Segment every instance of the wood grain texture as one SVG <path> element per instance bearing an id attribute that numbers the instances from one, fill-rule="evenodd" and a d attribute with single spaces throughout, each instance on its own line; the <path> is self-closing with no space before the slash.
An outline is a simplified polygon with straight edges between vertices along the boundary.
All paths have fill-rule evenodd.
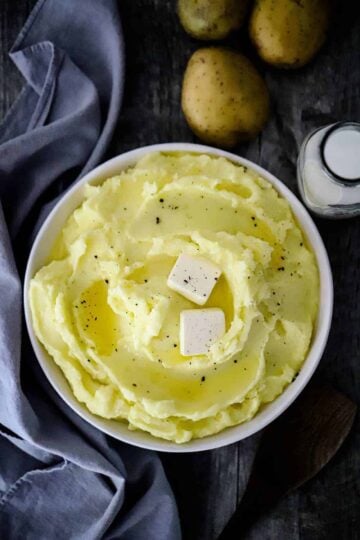
<path id="1" fill-rule="evenodd" d="M 321 385 L 311 382 L 289 409 L 263 431 L 246 488 L 240 503 L 218 539 L 219 540 L 245 539 L 254 525 L 262 517 L 266 515 L 288 494 L 303 485 L 317 474 L 334 456 L 344 442 L 353 425 L 357 409 L 355 403 L 329 385 Z"/>
<path id="2" fill-rule="evenodd" d="M 299 71 L 283 72 L 266 67 L 254 59 L 264 74 L 271 93 L 273 114 L 269 123 L 260 137 L 251 143 L 237 148 L 236 152 L 262 165 L 278 176 L 296 192 L 295 167 L 299 146 L 303 138 L 310 130 L 335 120 L 360 120 L 360 2 L 340 2 L 329 40 L 313 63 Z M 182 116 L 179 103 L 182 76 L 187 59 L 200 44 L 185 34 L 177 20 L 174 0 L 120 0 L 119 5 L 125 33 L 127 64 L 124 104 L 108 156 L 143 145 L 171 141 L 195 141 Z M 258 523 L 248 535 L 248 540 L 356 540 L 360 538 L 360 422 L 357 417 L 354 429 L 338 454 L 317 477 L 282 501 L 271 514 Z M 214 451 L 189 455 L 163 455 L 163 463 L 177 498 L 185 540 L 214 540 L 233 511 L 244 490 L 259 439 L 255 436 L 238 444 Z M 327 381 L 360 404 L 360 218 L 335 222 L 316 220 L 330 256 L 335 286 L 335 311 L 329 343 L 316 376 Z M 6 55 L 35 0 L 0 0 L 0 115 L 4 114 L 21 88 L 21 79 Z M 227 42 L 253 56 L 245 33 L 232 36 Z"/>

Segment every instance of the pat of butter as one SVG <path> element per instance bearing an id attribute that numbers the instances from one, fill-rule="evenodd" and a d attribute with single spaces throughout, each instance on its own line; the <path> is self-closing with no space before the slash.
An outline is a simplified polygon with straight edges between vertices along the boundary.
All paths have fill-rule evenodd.
<path id="1" fill-rule="evenodd" d="M 213 263 L 205 258 L 194 256 L 182 253 L 178 258 L 167 280 L 167 285 L 172 289 L 191 301 L 199 305 L 204 305 L 207 301 L 215 285 L 221 274 L 221 270 Z"/>
<path id="2" fill-rule="evenodd" d="M 201 309 L 183 310 L 180 314 L 180 351 L 183 356 L 191 356 L 207 354 L 212 344 L 222 337 L 225 332 L 225 319 L 224 312 L 219 308 L 209 308 L 205 309 Z"/>

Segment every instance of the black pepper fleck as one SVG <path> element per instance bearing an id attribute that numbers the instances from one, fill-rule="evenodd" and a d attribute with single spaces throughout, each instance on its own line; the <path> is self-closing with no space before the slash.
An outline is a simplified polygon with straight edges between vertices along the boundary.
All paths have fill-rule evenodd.
<path id="1" fill-rule="evenodd" d="M 156 217 L 156 224 L 159 224 L 160 222 L 160 218 L 158 217 Z"/>

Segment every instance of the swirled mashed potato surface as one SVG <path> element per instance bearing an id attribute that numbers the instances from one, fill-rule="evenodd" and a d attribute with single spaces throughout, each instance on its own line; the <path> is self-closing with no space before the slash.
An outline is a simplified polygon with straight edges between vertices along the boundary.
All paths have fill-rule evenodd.
<path id="1" fill-rule="evenodd" d="M 30 301 L 34 328 L 38 338 L 65 375 L 77 399 L 86 405 L 91 412 L 105 418 L 128 422 L 128 428 L 144 430 L 155 436 L 180 443 L 213 434 L 225 428 L 251 419 L 264 404 L 275 399 L 293 379 L 301 367 L 309 348 L 317 314 L 319 285 L 316 262 L 287 203 L 270 184 L 254 172 L 225 159 L 204 155 L 152 153 L 140 160 L 137 165 L 95 187 L 88 184 L 84 202 L 68 219 L 51 253 L 48 264 L 39 270 L 30 283 Z M 223 308 L 226 319 L 226 333 L 204 356 L 184 357 L 179 352 L 179 319 L 181 310 L 196 308 L 191 302 L 167 287 L 167 277 L 180 253 L 205 256 L 221 268 L 222 275 L 205 307 Z"/>

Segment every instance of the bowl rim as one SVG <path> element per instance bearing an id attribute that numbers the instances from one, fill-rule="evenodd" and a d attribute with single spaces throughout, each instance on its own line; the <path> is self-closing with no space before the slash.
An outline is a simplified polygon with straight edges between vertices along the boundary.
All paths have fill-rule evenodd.
<path id="1" fill-rule="evenodd" d="M 36 357 L 46 377 L 57 393 L 73 411 L 94 427 L 106 434 L 124 442 L 141 448 L 172 453 L 185 453 L 209 450 L 229 445 L 249 437 L 267 426 L 289 407 L 309 382 L 319 363 L 327 342 L 331 324 L 333 308 L 333 279 L 328 255 L 320 234 L 312 218 L 301 202 L 284 183 L 267 170 L 249 160 L 227 151 L 204 145 L 189 143 L 163 143 L 136 148 L 118 155 L 102 163 L 73 184 L 61 197 L 42 224 L 37 234 L 27 261 L 23 292 L 25 318 L 28 334 Z M 229 427 L 218 433 L 202 438 L 180 444 L 156 437 L 139 430 L 131 431 L 126 424 L 115 420 L 107 420 L 93 414 L 81 403 L 77 401 L 61 370 L 50 357 L 38 340 L 33 329 L 28 292 L 31 279 L 41 265 L 35 262 L 42 244 L 46 242 L 46 232 L 60 212 L 77 193 L 83 199 L 82 189 L 87 183 L 100 184 L 107 178 L 120 172 L 133 165 L 143 156 L 155 152 L 185 152 L 225 157 L 236 164 L 248 167 L 270 182 L 274 187 L 288 202 L 304 234 L 316 257 L 320 280 L 320 300 L 315 330 L 310 348 L 296 380 L 288 385 L 282 394 L 268 404 L 251 419 L 244 423 Z M 66 211 L 66 217 L 60 220 L 63 224 L 74 209 Z"/>

